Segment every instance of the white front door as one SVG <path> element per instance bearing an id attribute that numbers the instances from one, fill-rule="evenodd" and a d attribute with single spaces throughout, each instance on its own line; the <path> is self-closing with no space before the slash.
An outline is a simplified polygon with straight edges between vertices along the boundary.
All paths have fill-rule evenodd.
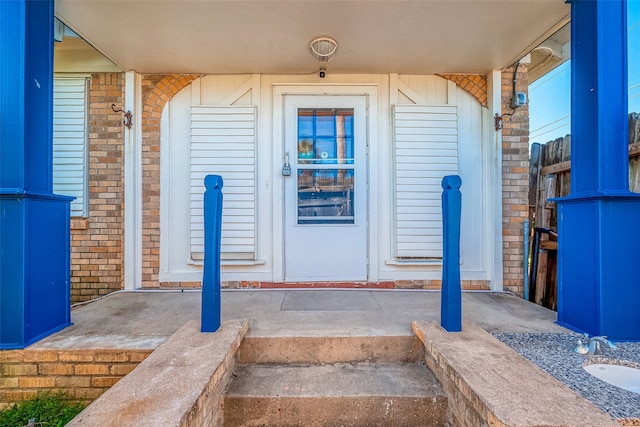
<path id="1" fill-rule="evenodd" d="M 285 187 L 284 222 L 285 282 L 363 281 L 367 279 L 368 242 L 367 237 L 367 96 L 314 95 L 285 95 L 285 151 L 291 175 L 284 177 Z"/>

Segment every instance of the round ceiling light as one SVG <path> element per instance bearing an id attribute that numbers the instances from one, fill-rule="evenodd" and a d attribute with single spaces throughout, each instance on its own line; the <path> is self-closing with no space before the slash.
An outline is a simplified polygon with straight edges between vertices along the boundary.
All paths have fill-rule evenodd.
<path id="1" fill-rule="evenodd" d="M 337 43 L 334 39 L 327 37 L 318 37 L 311 41 L 309 45 L 310 50 L 313 57 L 319 62 L 327 62 L 331 61 L 334 57 L 336 53 L 337 49 Z"/>

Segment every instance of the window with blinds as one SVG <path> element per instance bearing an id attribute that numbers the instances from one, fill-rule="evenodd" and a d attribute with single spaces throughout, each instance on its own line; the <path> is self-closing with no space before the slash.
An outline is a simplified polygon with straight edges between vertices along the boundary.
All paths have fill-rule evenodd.
<path id="1" fill-rule="evenodd" d="M 88 217 L 88 194 L 87 173 L 88 169 L 87 152 L 88 124 L 88 90 L 89 78 L 81 77 L 55 77 L 54 81 L 53 104 L 53 193 L 76 197 L 71 203 L 71 216 L 82 217 Z"/>

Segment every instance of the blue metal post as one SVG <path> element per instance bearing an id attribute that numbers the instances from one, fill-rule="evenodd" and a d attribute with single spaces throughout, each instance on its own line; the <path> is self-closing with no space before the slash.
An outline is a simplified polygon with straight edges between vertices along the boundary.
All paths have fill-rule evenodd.
<path id="1" fill-rule="evenodd" d="M 523 224 L 524 250 L 524 255 L 523 286 L 523 298 L 527 301 L 529 301 L 529 243 L 530 229 L 529 220 L 524 220 Z"/>
<path id="2" fill-rule="evenodd" d="M 557 199 L 558 209 L 558 322 L 571 328 L 594 335 L 606 335 L 613 340 L 640 340 L 640 283 L 637 272 L 636 245 L 640 238 L 640 194 L 630 193 L 628 184 L 627 63 L 627 0 L 571 0 L 572 97 L 571 190 L 569 196 Z"/>
<path id="3" fill-rule="evenodd" d="M 22 348 L 70 324 L 70 266 L 69 203 L 74 198 L 52 195 L 53 69 L 53 0 L 19 1 L 0 1 L 0 102 L 0 349 Z"/>
<path id="4" fill-rule="evenodd" d="M 202 288 L 201 332 L 214 332 L 219 329 L 221 322 L 220 268 L 221 233 L 223 197 L 222 193 L 223 181 L 221 176 L 215 175 L 207 175 L 204 181 L 205 186 L 204 201 L 204 266 Z"/>
<path id="5" fill-rule="evenodd" d="M 461 211 L 461 193 L 459 189 L 461 185 L 461 179 L 458 175 L 444 176 L 442 181 L 443 239 L 443 271 L 441 301 L 441 326 L 449 332 L 460 332 L 462 328 L 462 309 L 460 275 L 460 233 Z"/>

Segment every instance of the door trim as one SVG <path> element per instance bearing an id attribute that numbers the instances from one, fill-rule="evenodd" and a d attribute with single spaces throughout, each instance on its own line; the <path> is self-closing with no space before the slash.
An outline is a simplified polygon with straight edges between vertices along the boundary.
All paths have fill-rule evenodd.
<path id="1" fill-rule="evenodd" d="M 378 144 L 378 85 L 374 84 L 303 85 L 281 84 L 273 84 L 273 139 L 272 178 L 274 195 L 273 214 L 273 232 L 272 236 L 273 250 L 273 268 L 274 282 L 284 282 L 284 218 L 285 206 L 284 193 L 285 189 L 281 169 L 284 162 L 285 108 L 285 96 L 290 95 L 333 95 L 364 96 L 368 97 L 367 106 L 367 145 L 366 163 L 368 188 L 367 189 L 367 216 L 368 260 L 368 282 L 378 282 L 378 254 L 374 252 L 378 245 L 378 233 L 373 231 L 372 224 L 378 224 L 378 209 L 371 209 L 378 205 L 377 191 L 378 187 L 378 175 L 372 176 L 371 171 L 378 170 L 377 150 Z"/>
<path id="2" fill-rule="evenodd" d="M 284 237 L 284 279 L 285 283 L 350 281 L 361 282 L 368 279 L 368 258 L 369 250 L 367 181 L 368 177 L 367 146 L 368 130 L 367 109 L 368 97 L 364 95 L 296 95 L 286 94 L 285 99 L 285 152 L 289 150 L 292 176 L 284 180 L 285 190 Z M 301 129 L 297 129 L 300 108 L 324 110 L 329 109 L 350 110 L 352 119 L 353 153 L 349 157 L 353 157 L 353 162 L 341 166 L 337 164 L 310 164 L 298 161 L 298 143 Z M 307 178 L 323 170 L 336 171 L 340 169 L 352 175 L 352 182 L 353 208 L 352 217 L 333 217 L 326 207 L 320 210 L 334 219 L 341 219 L 340 223 L 312 221 L 310 216 L 302 217 L 303 223 L 299 222 L 300 213 L 298 205 L 301 193 L 295 190 L 300 183 L 298 174 L 301 170 Z M 337 185 L 337 176 L 333 178 L 318 178 L 321 180 L 332 179 L 332 185 Z M 311 211 L 318 213 L 317 208 L 306 210 L 307 215 L 313 215 Z"/>

